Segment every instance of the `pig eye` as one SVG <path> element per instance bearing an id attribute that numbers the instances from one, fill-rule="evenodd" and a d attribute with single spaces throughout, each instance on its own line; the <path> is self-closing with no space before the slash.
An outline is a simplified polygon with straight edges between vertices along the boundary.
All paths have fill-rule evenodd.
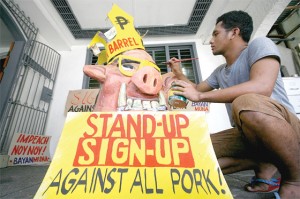
<path id="1" fill-rule="evenodd" d="M 139 66 L 140 62 L 132 60 L 127 59 L 123 59 L 121 62 L 122 67 L 126 70 L 137 70 Z"/>
<path id="2" fill-rule="evenodd" d="M 128 69 L 129 69 L 133 70 L 134 68 L 134 66 L 130 64 L 122 64 L 123 68 Z"/>

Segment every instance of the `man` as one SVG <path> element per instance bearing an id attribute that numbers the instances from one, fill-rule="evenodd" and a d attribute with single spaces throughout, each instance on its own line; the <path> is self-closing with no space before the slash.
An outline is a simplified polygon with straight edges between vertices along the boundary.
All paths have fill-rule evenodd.
<path id="1" fill-rule="evenodd" d="M 174 94 L 182 95 L 192 101 L 202 101 L 220 103 L 226 103 L 227 110 L 234 128 L 211 135 L 212 142 L 222 171 L 226 174 L 248 169 L 256 169 L 256 179 L 269 180 L 278 169 L 281 175 L 281 182 L 279 192 L 280 198 L 300 198 L 300 156 L 299 151 L 300 129 L 300 121 L 296 116 L 292 107 L 288 100 L 279 71 L 280 67 L 280 59 L 278 51 L 274 43 L 265 37 L 255 39 L 248 45 L 253 30 L 252 19 L 247 13 L 240 11 L 233 11 L 224 14 L 218 18 L 210 42 L 213 55 L 223 55 L 227 62 L 220 66 L 204 81 L 197 85 L 189 81 L 183 74 L 176 58 L 172 58 L 168 63 L 175 75 L 179 80 L 175 81 Z M 265 184 L 259 180 L 247 187 L 248 191 L 263 191 Z"/>

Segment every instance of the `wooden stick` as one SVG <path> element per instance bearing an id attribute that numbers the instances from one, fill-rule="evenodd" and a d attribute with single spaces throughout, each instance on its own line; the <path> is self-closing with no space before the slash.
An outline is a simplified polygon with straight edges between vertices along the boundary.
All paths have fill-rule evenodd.
<path id="1" fill-rule="evenodd" d="M 188 61 L 192 60 L 196 60 L 199 58 L 185 58 L 187 59 L 182 59 L 175 61 L 175 63 L 180 62 Z M 167 64 L 171 62 L 169 62 L 161 62 L 161 64 Z"/>

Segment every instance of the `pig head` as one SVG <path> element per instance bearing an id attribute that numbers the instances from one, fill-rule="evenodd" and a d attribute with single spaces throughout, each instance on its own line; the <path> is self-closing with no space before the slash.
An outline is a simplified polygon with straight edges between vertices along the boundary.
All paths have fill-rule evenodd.
<path id="1" fill-rule="evenodd" d="M 160 72 L 153 67 L 149 66 L 145 66 L 134 73 L 131 77 L 123 75 L 120 71 L 117 63 L 114 62 L 108 65 L 86 65 L 83 70 L 86 75 L 96 80 L 102 85 L 98 95 L 94 109 L 94 111 L 115 111 L 119 110 L 123 111 L 130 110 L 166 110 L 167 108 L 166 100 L 164 92 L 162 91 L 163 85 L 163 81 Z M 144 50 L 135 49 L 122 53 L 124 55 L 154 62 L 151 56 Z"/>

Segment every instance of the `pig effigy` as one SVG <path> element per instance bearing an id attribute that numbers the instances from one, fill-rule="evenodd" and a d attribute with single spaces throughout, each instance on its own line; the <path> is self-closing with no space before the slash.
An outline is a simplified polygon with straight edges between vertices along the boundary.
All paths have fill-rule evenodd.
<path id="1" fill-rule="evenodd" d="M 104 34 L 100 31 L 96 33 L 89 46 L 98 57 L 97 65 L 86 65 L 83 72 L 88 76 L 100 82 L 102 88 L 99 93 L 94 109 L 94 111 L 115 111 L 119 110 L 123 111 L 136 110 L 167 110 L 166 100 L 169 83 L 162 84 L 164 80 L 169 80 L 169 76 L 163 79 L 160 72 L 160 68 L 156 65 L 153 59 L 144 49 L 142 38 L 135 29 L 133 23 L 133 17 L 129 15 L 114 4 L 112 10 L 107 14 L 114 26 Z M 96 43 L 102 43 L 105 49 L 99 53 L 99 49 Z"/>

